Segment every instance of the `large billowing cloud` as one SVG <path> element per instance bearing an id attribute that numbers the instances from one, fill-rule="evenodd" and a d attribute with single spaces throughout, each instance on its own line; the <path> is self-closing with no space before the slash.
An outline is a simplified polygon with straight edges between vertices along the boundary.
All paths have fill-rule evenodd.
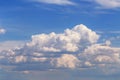
<path id="1" fill-rule="evenodd" d="M 101 44 L 97 43 L 98 39 L 99 39 L 99 35 L 95 32 L 85 26 L 86 25 L 81 24 L 76 26 L 71 29 L 66 29 L 63 33 L 57 34 L 54 32 L 53 32 L 49 34 L 42 34 L 32 35 L 32 39 L 31 41 L 26 43 L 22 48 L 11 49 L 2 51 L 0 53 L 0 65 L 6 65 L 17 66 L 12 70 L 23 70 L 21 71 L 28 70 L 41 70 L 60 69 L 78 69 L 85 68 L 89 69 L 93 68 L 96 69 L 98 68 L 102 70 L 104 69 L 112 72 L 115 71 L 116 73 L 116 69 L 119 69 L 120 63 L 119 54 L 120 56 L 120 48 L 110 47 L 111 42 L 107 40 L 105 44 Z"/>
<path id="2" fill-rule="evenodd" d="M 35 49 L 41 52 L 41 51 L 44 52 L 76 52 L 85 47 L 88 45 L 90 45 L 96 43 L 99 37 L 99 35 L 98 35 L 93 31 L 89 29 L 85 26 L 81 24 L 82 25 L 78 25 L 73 28 L 70 30 L 71 29 L 67 29 L 63 32 L 65 33 L 57 34 L 53 32 L 49 34 L 42 34 L 34 35 L 32 36 L 32 40 L 29 44 L 28 42 L 26 46 L 30 47 L 34 47 L 34 49 Z"/>

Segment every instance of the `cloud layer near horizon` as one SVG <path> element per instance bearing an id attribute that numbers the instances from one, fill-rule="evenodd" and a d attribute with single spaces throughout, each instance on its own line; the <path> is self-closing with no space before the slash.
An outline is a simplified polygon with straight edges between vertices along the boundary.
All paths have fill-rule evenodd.
<path id="1" fill-rule="evenodd" d="M 119 59 L 120 52 L 120 48 L 110 47 L 110 43 L 108 40 L 104 45 L 102 44 L 98 44 L 97 42 L 99 38 L 99 35 L 95 32 L 85 26 L 86 25 L 80 24 L 82 25 L 77 25 L 71 29 L 65 29 L 63 33 L 57 34 L 54 32 L 53 32 L 49 34 L 42 34 L 32 35 L 32 39 L 31 41 L 26 43 L 22 48 L 13 49 L 5 50 L 0 52 L 0 65 L 12 66 L 16 66 L 12 69 L 15 70 L 25 71 L 28 70 L 41 70 L 60 69 L 79 69 L 84 68 L 89 69 L 93 68 L 97 70 L 98 68 L 102 70 L 104 69 L 108 71 L 109 72 L 119 72 L 120 70 L 118 70 L 120 65 L 120 57 Z"/>

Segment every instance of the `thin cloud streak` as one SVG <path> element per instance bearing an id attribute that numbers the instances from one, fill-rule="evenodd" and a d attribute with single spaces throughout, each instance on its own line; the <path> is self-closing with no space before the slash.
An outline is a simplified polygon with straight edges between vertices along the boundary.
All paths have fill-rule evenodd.
<path id="1" fill-rule="evenodd" d="M 22 47 L 25 43 L 27 41 L 4 41 L 0 42 L 0 51 L 4 50 L 15 49 L 13 48 L 18 48 Z"/>
<path id="2" fill-rule="evenodd" d="M 99 5 L 100 5 L 101 8 L 107 9 L 111 9 L 120 8 L 120 0 L 92 0 L 94 1 Z"/>
<path id="3" fill-rule="evenodd" d="M 77 4 L 69 0 L 32 0 L 30 1 L 36 2 L 49 4 L 62 5 L 60 6 L 67 5 L 75 5 Z"/>

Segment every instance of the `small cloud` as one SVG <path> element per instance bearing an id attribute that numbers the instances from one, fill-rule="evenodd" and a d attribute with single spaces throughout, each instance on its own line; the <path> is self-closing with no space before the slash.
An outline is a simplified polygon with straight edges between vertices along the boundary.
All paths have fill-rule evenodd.
<path id="1" fill-rule="evenodd" d="M 75 5 L 77 4 L 69 0 L 31 0 L 31 1 L 43 3 L 50 4 L 63 5 Z"/>
<path id="2" fill-rule="evenodd" d="M 29 74 L 31 72 L 29 71 L 23 71 L 24 74 Z"/>
<path id="3" fill-rule="evenodd" d="M 0 34 L 5 34 L 6 32 L 6 30 L 2 28 L 0 28 Z"/>
<path id="4" fill-rule="evenodd" d="M 107 40 L 105 43 L 106 46 L 110 46 L 111 45 L 111 41 Z"/>

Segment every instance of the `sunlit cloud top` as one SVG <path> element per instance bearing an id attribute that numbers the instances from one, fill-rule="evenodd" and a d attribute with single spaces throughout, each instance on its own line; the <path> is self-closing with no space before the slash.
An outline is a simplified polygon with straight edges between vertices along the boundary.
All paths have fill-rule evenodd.
<path id="1" fill-rule="evenodd" d="M 120 72 L 119 68 L 120 64 L 120 60 L 119 58 L 120 52 L 120 48 L 118 47 L 112 47 L 111 45 L 112 43 L 108 40 L 103 43 L 98 43 L 98 41 L 100 38 L 100 36 L 94 31 L 90 29 L 86 26 L 82 24 L 74 26 L 72 29 L 65 29 L 63 33 L 58 33 L 52 32 L 48 34 L 43 33 L 41 34 L 32 35 L 31 40 L 31 41 L 25 43 L 25 45 L 19 48 L 20 47 L 17 48 L 0 51 L 0 65 L 4 65 L 15 66 L 11 69 L 14 71 L 14 70 L 17 71 L 32 71 L 37 70 L 42 71 L 46 70 L 48 71 L 52 69 L 56 69 L 54 70 L 61 69 L 67 69 L 71 70 L 82 69 L 86 69 L 90 70 L 93 68 L 101 70 L 105 70 L 107 74 L 118 73 Z M 29 64 L 31 67 L 28 68 L 25 64 Z M 15 45 L 15 42 L 13 42 L 13 45 Z M 20 65 L 21 65 L 21 67 L 17 66 Z M 12 44 L 11 42 L 10 46 Z M 104 71 L 101 72 L 104 73 Z M 114 72 L 113 70 L 114 68 Z"/>

